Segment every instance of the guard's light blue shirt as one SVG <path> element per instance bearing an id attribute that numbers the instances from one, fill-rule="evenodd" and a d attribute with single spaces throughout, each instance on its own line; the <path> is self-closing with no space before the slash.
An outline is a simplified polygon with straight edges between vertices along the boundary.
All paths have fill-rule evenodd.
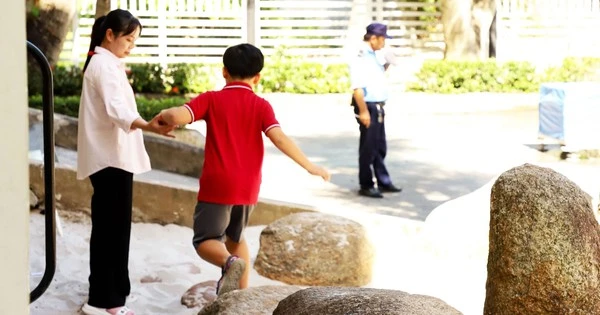
<path id="1" fill-rule="evenodd" d="M 356 55 L 349 64 L 351 86 L 352 90 L 359 88 L 363 88 L 365 93 L 364 102 L 383 102 L 387 100 L 388 96 L 388 89 L 385 74 L 384 64 L 386 59 L 381 56 L 366 43 L 358 50 L 357 55 Z"/>

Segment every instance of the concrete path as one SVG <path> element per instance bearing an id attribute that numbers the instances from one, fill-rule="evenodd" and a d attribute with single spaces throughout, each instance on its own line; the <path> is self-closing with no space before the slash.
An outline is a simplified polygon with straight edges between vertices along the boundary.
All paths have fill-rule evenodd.
<path id="1" fill-rule="evenodd" d="M 405 189 L 402 193 L 387 195 L 383 200 L 361 197 L 356 194 L 358 187 L 357 153 L 359 131 L 347 99 L 338 95 L 292 97 L 288 95 L 269 95 L 265 97 L 272 102 L 281 125 L 311 159 L 329 168 L 334 173 L 331 183 L 326 184 L 315 178 L 310 177 L 268 142 L 265 162 L 262 196 L 308 204 L 327 211 L 342 212 L 350 209 L 391 215 L 422 221 L 437 205 L 476 190 L 504 171 L 526 162 L 552 167 L 579 179 L 580 185 L 587 186 L 589 192 L 596 196 L 600 182 L 600 169 L 593 164 L 559 160 L 555 155 L 540 153 L 535 145 L 538 141 L 537 95 L 461 95 L 447 96 L 398 93 L 393 95 L 386 108 L 388 147 L 387 165 L 395 183 Z"/>
<path id="2" fill-rule="evenodd" d="M 357 196 L 358 183 L 357 154 L 359 131 L 346 95 L 305 95 L 269 94 L 264 97 L 270 101 L 283 128 L 312 160 L 330 169 L 334 176 L 329 184 L 308 174 L 280 152 L 265 138 L 266 149 L 261 197 L 306 205 L 330 213 L 374 213 L 410 219 L 422 222 L 433 209 L 444 202 L 472 192 L 487 183 L 503 171 L 526 162 L 552 167 L 572 178 L 593 196 L 597 196 L 600 185 L 600 169 L 595 164 L 560 160 L 555 155 L 537 152 L 537 94 L 431 95 L 399 92 L 392 94 L 386 109 L 386 128 L 388 139 L 388 153 L 386 163 L 396 185 L 403 187 L 403 193 L 386 195 L 385 199 L 372 199 Z M 152 171 L 139 177 L 167 180 L 191 187 L 197 187 L 197 179 L 158 171 Z M 58 150 L 59 160 L 75 164 L 75 154 L 66 150 Z M 205 129 L 202 121 L 190 126 L 204 133 Z"/>

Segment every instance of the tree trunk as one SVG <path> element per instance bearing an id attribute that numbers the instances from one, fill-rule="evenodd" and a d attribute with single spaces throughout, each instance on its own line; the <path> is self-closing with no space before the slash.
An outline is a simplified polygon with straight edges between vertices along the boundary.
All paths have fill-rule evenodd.
<path id="1" fill-rule="evenodd" d="M 74 14 L 73 0 L 41 0 L 37 3 L 38 13 L 28 12 L 27 17 L 27 40 L 31 42 L 39 48 L 45 55 L 51 65 L 54 66 L 58 61 L 67 34 L 71 27 L 72 18 Z"/>
<path id="2" fill-rule="evenodd" d="M 442 0 L 442 23 L 444 27 L 445 44 L 445 59 L 452 60 L 471 60 L 484 59 L 489 57 L 495 48 L 490 49 L 491 37 L 495 38 L 495 34 L 490 33 L 495 11 L 495 0 Z"/>
<path id="3" fill-rule="evenodd" d="M 489 33 L 490 33 L 489 40 L 489 57 L 491 58 L 495 58 L 496 56 L 496 35 L 497 37 L 496 29 L 497 21 L 496 23 L 497 15 L 497 11 L 495 11 L 494 14 Z"/>
<path id="4" fill-rule="evenodd" d="M 71 20 L 74 14 L 73 0 L 26 0 L 26 24 L 27 40 L 37 46 L 46 57 L 52 68 L 56 66 L 67 34 L 71 27 Z M 30 54 L 28 54 L 28 91 L 29 95 L 41 94 L 42 89 L 42 81 L 41 77 L 40 66 Z"/>
<path id="5" fill-rule="evenodd" d="M 96 3 L 96 8 L 95 17 L 96 19 L 100 17 L 108 14 L 111 10 L 110 0 L 97 0 Z"/>

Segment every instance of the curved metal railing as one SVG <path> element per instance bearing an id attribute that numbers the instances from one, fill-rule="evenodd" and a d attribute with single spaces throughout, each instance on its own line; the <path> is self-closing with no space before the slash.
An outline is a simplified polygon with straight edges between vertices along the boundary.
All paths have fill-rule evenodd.
<path id="1" fill-rule="evenodd" d="M 55 203 L 54 180 L 54 126 L 54 110 L 53 77 L 51 67 L 44 54 L 34 45 L 27 40 L 27 47 L 28 53 L 31 53 L 41 68 L 43 83 L 42 99 L 43 103 L 43 129 L 44 151 L 45 216 L 45 270 L 42 279 L 35 289 L 30 292 L 30 303 L 34 302 L 44 293 L 51 283 L 55 273 L 56 265 Z"/>

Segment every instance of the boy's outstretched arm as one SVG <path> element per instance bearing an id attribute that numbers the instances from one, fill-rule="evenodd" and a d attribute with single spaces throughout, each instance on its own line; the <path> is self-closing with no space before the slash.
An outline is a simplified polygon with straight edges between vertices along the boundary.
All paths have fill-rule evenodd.
<path id="1" fill-rule="evenodd" d="M 180 106 L 178 107 L 174 107 L 161 111 L 159 115 L 162 121 L 169 125 L 181 125 L 188 124 L 194 121 L 190 109 L 185 106 Z"/>
<path id="2" fill-rule="evenodd" d="M 329 181 L 331 176 L 325 169 L 312 163 L 308 159 L 296 144 L 284 133 L 280 127 L 273 127 L 267 131 L 266 135 L 277 148 L 293 160 L 302 167 L 307 170 L 310 174 L 322 177 L 324 180 Z"/>

